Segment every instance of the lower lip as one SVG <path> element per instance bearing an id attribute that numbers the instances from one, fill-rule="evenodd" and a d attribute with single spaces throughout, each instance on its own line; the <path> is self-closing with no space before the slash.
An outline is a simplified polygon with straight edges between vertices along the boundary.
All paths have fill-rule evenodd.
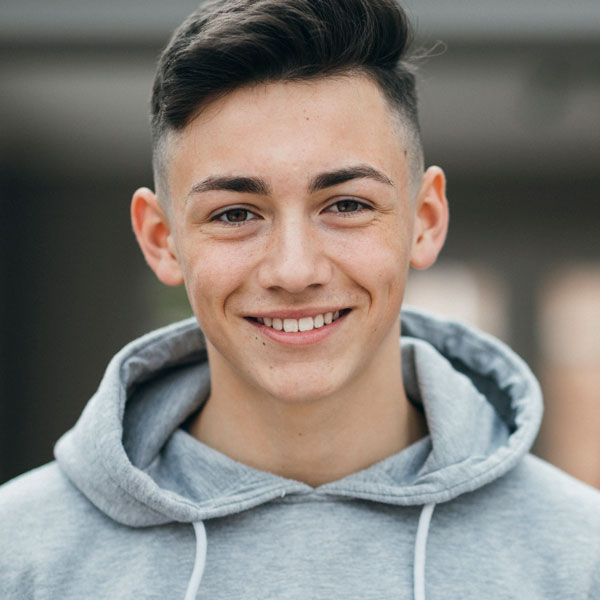
<path id="1" fill-rule="evenodd" d="M 304 332 L 290 332 L 280 331 L 252 320 L 248 321 L 256 327 L 268 338 L 278 343 L 290 346 L 296 346 L 316 344 L 320 342 L 337 331 L 349 313 L 350 311 L 341 316 L 330 324 Z"/>

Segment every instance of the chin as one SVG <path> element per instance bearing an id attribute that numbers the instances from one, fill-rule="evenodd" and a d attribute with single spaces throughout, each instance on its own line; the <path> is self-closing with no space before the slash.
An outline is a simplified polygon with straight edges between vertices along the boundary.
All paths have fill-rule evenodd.
<path id="1" fill-rule="evenodd" d="M 330 371 L 326 372 L 321 371 L 316 373 L 308 374 L 304 371 L 300 373 L 287 373 L 283 370 L 278 372 L 278 380 L 259 383 L 259 388 L 266 392 L 274 399 L 287 404 L 303 404 L 316 402 L 332 396 L 342 388 L 345 377 L 335 377 Z"/>

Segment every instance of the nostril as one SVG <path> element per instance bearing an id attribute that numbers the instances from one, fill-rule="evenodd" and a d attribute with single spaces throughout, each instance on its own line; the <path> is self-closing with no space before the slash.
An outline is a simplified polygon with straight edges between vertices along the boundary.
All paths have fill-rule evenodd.
<path id="1" fill-rule="evenodd" d="M 310 256 L 304 256 L 292 255 L 282 249 L 281 253 L 274 251 L 272 255 L 266 258 L 262 265 L 260 265 L 258 273 L 259 277 L 259 284 L 266 289 L 282 289 L 291 293 L 296 294 L 304 291 L 308 288 L 315 288 L 327 284 L 332 277 L 333 269 L 327 258 L 313 251 Z"/>

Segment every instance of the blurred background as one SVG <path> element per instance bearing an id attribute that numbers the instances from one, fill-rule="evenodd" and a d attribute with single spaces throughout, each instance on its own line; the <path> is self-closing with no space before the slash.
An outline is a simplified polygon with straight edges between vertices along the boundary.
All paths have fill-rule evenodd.
<path id="1" fill-rule="evenodd" d="M 600 3 L 596 0 L 478 0 L 410 0 L 405 3 L 417 27 L 419 44 L 434 50 L 421 66 L 421 116 L 427 162 L 443 165 L 448 175 L 452 228 L 441 260 L 431 271 L 411 274 L 407 301 L 471 322 L 507 341 L 529 362 L 544 386 L 547 413 L 535 451 L 585 481 L 600 487 L 600 101 Z M 72 425 L 97 386 L 108 360 L 124 344 L 147 330 L 191 314 L 182 291 L 162 287 L 146 267 L 132 235 L 128 215 L 130 196 L 137 186 L 152 184 L 147 106 L 155 62 L 172 29 L 197 6 L 195 1 L 121 0 L 4 0 L 0 9 L 0 365 L 0 482 L 51 459 L 54 441 Z"/>

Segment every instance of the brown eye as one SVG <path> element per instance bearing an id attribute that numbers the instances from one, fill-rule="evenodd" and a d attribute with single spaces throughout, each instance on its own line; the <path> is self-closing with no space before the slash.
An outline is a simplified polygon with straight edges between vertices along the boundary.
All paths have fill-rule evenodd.
<path id="1" fill-rule="evenodd" d="M 224 216 L 228 222 L 242 222 L 246 220 L 248 215 L 248 211 L 243 209 L 235 209 L 225 212 Z"/>
<path id="2" fill-rule="evenodd" d="M 348 198 L 339 200 L 331 205 L 327 208 L 327 212 L 350 214 L 355 213 L 361 213 L 366 210 L 371 210 L 371 206 L 355 199 L 351 198 Z"/>
<path id="3" fill-rule="evenodd" d="M 347 212 L 354 212 L 360 209 L 361 205 L 360 203 L 354 200 L 342 200 L 336 203 L 337 211 L 346 213 Z"/>
<path id="4" fill-rule="evenodd" d="M 241 208 L 232 208 L 221 213 L 215 217 L 215 221 L 216 220 L 227 223 L 234 224 L 244 223 L 245 222 L 256 218 L 256 215 L 247 209 Z"/>

